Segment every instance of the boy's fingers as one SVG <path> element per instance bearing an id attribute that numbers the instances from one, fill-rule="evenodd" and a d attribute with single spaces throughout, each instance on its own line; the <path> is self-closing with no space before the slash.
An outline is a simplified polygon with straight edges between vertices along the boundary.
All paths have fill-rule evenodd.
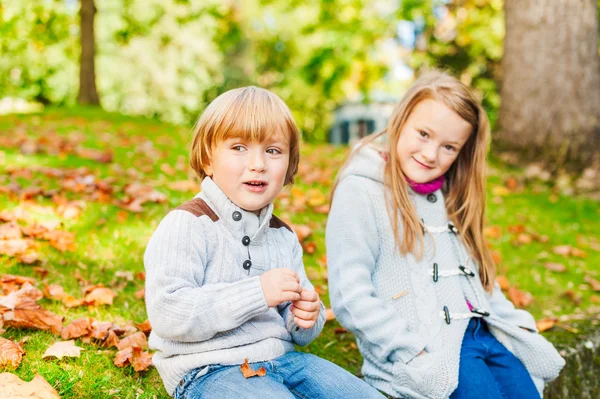
<path id="1" fill-rule="evenodd" d="M 281 294 L 281 299 L 280 303 L 290 301 L 294 302 L 299 300 L 300 298 L 300 294 L 296 292 L 290 291 L 283 291 Z"/>
<path id="2" fill-rule="evenodd" d="M 313 327 L 315 325 L 315 321 L 309 321 L 301 319 L 300 319 L 296 317 L 294 321 L 295 321 L 296 325 L 300 327 L 305 329 L 309 329 Z"/>
<path id="3" fill-rule="evenodd" d="M 298 274 L 293 270 L 288 268 L 283 268 L 281 269 L 284 274 L 291 276 L 298 282 L 300 281 Z"/>
<path id="4" fill-rule="evenodd" d="M 320 309 L 320 302 L 316 302 L 300 300 L 294 303 L 294 306 L 300 309 L 305 311 L 309 311 L 313 312 L 319 309 Z"/>
<path id="5" fill-rule="evenodd" d="M 305 301 L 315 302 L 318 301 L 319 297 L 317 293 L 315 291 L 303 289 L 301 293 L 302 300 Z"/>
<path id="6" fill-rule="evenodd" d="M 280 286 L 282 291 L 289 291 L 294 292 L 299 294 L 299 298 L 301 298 L 302 287 L 296 282 L 285 282 Z"/>
<path id="7" fill-rule="evenodd" d="M 314 320 L 315 316 L 314 312 L 309 312 L 296 308 L 298 307 L 293 307 L 291 310 L 292 314 L 294 314 L 297 318 L 305 320 Z"/>

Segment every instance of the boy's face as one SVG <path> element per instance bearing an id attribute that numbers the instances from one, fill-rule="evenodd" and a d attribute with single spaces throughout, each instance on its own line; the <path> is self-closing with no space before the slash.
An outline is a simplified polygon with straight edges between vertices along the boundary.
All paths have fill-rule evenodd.
<path id="1" fill-rule="evenodd" d="M 232 202 L 244 210 L 255 212 L 270 204 L 280 192 L 283 187 L 289 162 L 289 141 L 281 134 L 269 141 L 260 143 L 255 141 L 249 142 L 239 138 L 231 138 L 218 142 L 212 150 L 211 162 L 205 169 L 206 174 L 215 182 Z"/>

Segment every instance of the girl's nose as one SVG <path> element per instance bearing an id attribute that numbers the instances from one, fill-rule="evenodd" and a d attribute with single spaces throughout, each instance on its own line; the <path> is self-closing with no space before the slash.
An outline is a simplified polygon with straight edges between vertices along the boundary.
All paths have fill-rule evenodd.
<path id="1" fill-rule="evenodd" d="M 424 159 L 425 160 L 429 163 L 434 163 L 436 159 L 437 155 L 437 149 L 435 145 L 426 145 L 421 152 Z"/>

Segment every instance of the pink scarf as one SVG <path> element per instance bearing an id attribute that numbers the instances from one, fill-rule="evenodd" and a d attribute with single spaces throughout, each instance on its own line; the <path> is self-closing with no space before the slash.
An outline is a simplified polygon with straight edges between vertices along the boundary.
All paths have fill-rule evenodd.
<path id="1" fill-rule="evenodd" d="M 445 180 L 445 176 L 441 174 L 441 176 L 431 181 L 424 183 L 418 183 L 411 180 L 405 176 L 406 180 L 410 186 L 416 193 L 421 194 L 429 194 L 435 192 L 443 186 Z"/>

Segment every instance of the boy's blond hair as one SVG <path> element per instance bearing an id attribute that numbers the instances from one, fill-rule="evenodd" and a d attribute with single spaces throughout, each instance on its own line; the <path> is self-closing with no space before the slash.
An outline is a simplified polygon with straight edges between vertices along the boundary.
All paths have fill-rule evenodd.
<path id="1" fill-rule="evenodd" d="M 209 104 L 195 125 L 190 156 L 190 164 L 202 181 L 206 177 L 205 168 L 209 165 L 213 150 L 217 143 L 232 137 L 238 137 L 244 140 L 251 141 L 263 142 L 274 136 L 282 135 L 289 140 L 289 163 L 284 182 L 285 185 L 292 184 L 294 177 L 298 170 L 299 157 L 300 133 L 289 108 L 278 96 L 267 90 L 252 86 L 229 90 L 222 94 Z"/>

